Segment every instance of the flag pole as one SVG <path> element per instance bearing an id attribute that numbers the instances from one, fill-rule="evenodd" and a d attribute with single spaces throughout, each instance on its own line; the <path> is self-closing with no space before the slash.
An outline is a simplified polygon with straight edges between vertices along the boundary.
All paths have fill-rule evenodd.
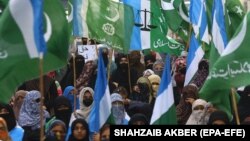
<path id="1" fill-rule="evenodd" d="M 186 45 L 185 51 L 188 51 L 189 46 L 191 38 L 192 26 L 193 25 L 189 24 L 189 30 L 188 37 L 188 41 Z"/>
<path id="2" fill-rule="evenodd" d="M 96 52 L 96 56 L 99 57 L 98 54 L 98 50 L 96 40 L 94 40 L 95 48 Z"/>
<path id="3" fill-rule="evenodd" d="M 43 53 L 40 53 L 39 56 L 39 69 L 40 77 L 39 82 L 40 88 L 41 98 L 40 103 L 41 101 L 40 106 L 40 141 L 43 141 L 44 139 L 44 126 L 43 122 L 44 118 L 43 108 L 44 102 L 44 86 L 43 71 Z"/>
<path id="4" fill-rule="evenodd" d="M 73 66 L 72 65 L 73 73 L 73 84 L 75 90 L 76 87 L 76 70 L 75 57 L 75 53 L 77 49 L 76 50 L 76 45 L 77 39 L 75 36 L 73 42 L 71 45 L 72 50 L 71 51 L 72 60 Z M 74 109 L 72 109 L 73 111 L 74 114 L 76 110 L 76 96 L 77 96 L 75 92 L 73 93 L 74 97 Z"/>
<path id="5" fill-rule="evenodd" d="M 111 49 L 111 56 L 109 52 L 108 51 L 109 59 L 109 60 L 107 72 L 108 73 L 107 80 L 109 82 L 110 75 L 110 71 L 112 60 L 114 49 Z"/>
<path id="6" fill-rule="evenodd" d="M 73 61 L 73 80 L 74 84 L 73 82 L 74 88 L 76 88 L 76 67 L 75 58 L 75 54 L 74 53 L 70 54 L 72 55 Z M 74 92 L 74 110 L 73 108 L 74 112 L 75 114 L 76 108 L 76 95 Z M 75 42 L 74 43 L 75 45 Z"/>
<path id="7" fill-rule="evenodd" d="M 202 42 L 202 48 L 205 53 L 205 42 Z"/>
<path id="8" fill-rule="evenodd" d="M 129 89 L 130 93 L 132 93 L 132 89 L 130 75 L 131 75 L 130 72 L 130 66 L 129 55 L 127 53 L 128 66 L 128 77 L 129 85 Z"/>
<path id="9" fill-rule="evenodd" d="M 239 125 L 240 125 L 240 123 L 238 111 L 236 99 L 235 94 L 236 94 L 236 90 L 233 88 L 231 88 L 231 96 L 232 104 L 235 116 L 236 120 L 236 124 Z"/>

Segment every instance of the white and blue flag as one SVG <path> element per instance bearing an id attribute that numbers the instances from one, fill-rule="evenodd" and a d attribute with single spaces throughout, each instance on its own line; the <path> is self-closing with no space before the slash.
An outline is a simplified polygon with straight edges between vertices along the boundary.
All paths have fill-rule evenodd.
<path id="1" fill-rule="evenodd" d="M 209 38 L 208 27 L 206 11 L 206 0 L 191 0 L 190 9 L 190 20 L 193 25 L 193 28 L 196 35 L 197 36 L 199 35 L 201 41 L 203 41 L 209 44 L 210 40 Z"/>
<path id="2" fill-rule="evenodd" d="M 90 132 L 94 133 L 95 132 L 99 132 L 100 128 L 106 123 L 111 114 L 111 104 L 110 93 L 107 78 L 106 68 L 105 68 L 101 50 L 99 50 L 98 66 L 97 77 L 94 92 L 95 92 L 94 96 L 93 107 L 92 111 L 90 113 L 89 126 Z"/>
<path id="3" fill-rule="evenodd" d="M 184 86 L 185 86 L 189 84 L 197 71 L 198 71 L 198 67 L 199 63 L 202 59 L 204 55 L 204 52 L 202 48 L 197 39 L 196 39 L 194 34 L 192 34 L 191 38 L 190 45 L 187 58 L 187 70 L 186 72 Z"/>

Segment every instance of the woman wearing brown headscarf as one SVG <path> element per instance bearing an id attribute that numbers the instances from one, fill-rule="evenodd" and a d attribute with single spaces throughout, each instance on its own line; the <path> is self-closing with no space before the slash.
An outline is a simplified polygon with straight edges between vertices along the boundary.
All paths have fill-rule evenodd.
<path id="1" fill-rule="evenodd" d="M 86 62 L 82 71 L 79 77 L 77 78 L 76 83 L 76 88 L 79 94 L 84 87 L 89 87 L 93 88 L 93 86 L 91 86 L 91 81 L 96 80 L 94 79 L 93 78 L 97 67 L 96 62 L 95 62 L 92 60 Z"/>
<path id="2" fill-rule="evenodd" d="M 13 107 L 14 113 L 16 118 L 18 119 L 19 115 L 19 112 L 23 103 L 23 101 L 25 97 L 28 92 L 29 91 L 20 90 L 18 91 L 17 91 L 14 97 L 14 102 Z"/>
<path id="3" fill-rule="evenodd" d="M 184 87 L 182 92 L 182 96 L 179 103 L 176 108 L 177 118 L 178 124 L 182 124 L 182 125 L 186 123 L 188 119 L 192 112 L 192 104 L 197 98 L 198 100 L 198 89 L 194 84 L 190 84 Z"/>
<path id="4" fill-rule="evenodd" d="M 153 99 L 152 87 L 150 82 L 148 78 L 144 77 L 140 77 L 137 81 L 137 89 L 134 90 L 130 96 L 131 101 L 132 100 L 139 101 L 147 103 L 150 103 Z"/>

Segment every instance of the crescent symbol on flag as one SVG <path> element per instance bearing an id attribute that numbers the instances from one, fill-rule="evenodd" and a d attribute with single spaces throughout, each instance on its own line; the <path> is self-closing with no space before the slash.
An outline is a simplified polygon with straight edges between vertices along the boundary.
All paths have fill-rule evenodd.
<path id="1" fill-rule="evenodd" d="M 0 59 L 4 59 L 8 57 L 8 52 L 5 50 L 1 51 L 0 52 Z"/>
<path id="2" fill-rule="evenodd" d="M 190 19 L 189 18 L 184 12 L 182 8 L 182 2 L 179 7 L 179 11 L 180 15 L 186 22 L 190 23 Z"/>
<path id="3" fill-rule="evenodd" d="M 162 0 L 161 1 L 161 5 L 164 11 L 165 10 L 174 10 L 175 9 L 173 5 L 174 1 L 174 0 L 169 1 L 171 2 L 166 2 Z"/>
<path id="4" fill-rule="evenodd" d="M 233 38 L 232 39 L 227 45 L 227 46 L 221 55 L 221 56 L 225 56 L 230 54 L 232 53 L 239 48 L 245 38 L 247 31 L 247 17 L 246 15 L 243 21 L 242 27 L 239 33 Z"/>
<path id="5" fill-rule="evenodd" d="M 52 27 L 51 22 L 48 15 L 44 12 L 44 14 L 46 21 L 46 33 L 44 35 L 45 40 L 47 43 L 50 38 L 52 33 Z"/>
<path id="6" fill-rule="evenodd" d="M 70 13 L 68 17 L 68 23 L 70 23 L 73 19 L 73 5 L 69 2 L 70 9 Z"/>
<path id="7" fill-rule="evenodd" d="M 118 20 L 119 20 L 120 16 L 119 18 L 119 12 L 116 8 L 114 9 L 116 14 L 113 18 L 106 16 L 105 17 L 106 19 L 110 21 L 115 22 Z M 110 11 L 109 7 L 108 9 L 107 7 L 107 11 Z"/>

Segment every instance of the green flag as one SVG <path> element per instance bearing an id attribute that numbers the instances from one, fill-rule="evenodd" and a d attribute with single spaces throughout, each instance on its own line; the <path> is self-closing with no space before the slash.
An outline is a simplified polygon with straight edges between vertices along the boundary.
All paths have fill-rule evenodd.
<path id="1" fill-rule="evenodd" d="M 226 0 L 224 6 L 226 10 L 225 11 L 225 17 L 226 27 L 228 39 L 231 39 L 235 32 L 238 27 L 242 21 L 244 17 L 245 13 L 244 9 L 240 1 L 238 0 Z M 207 7 L 206 5 L 208 18 L 209 31 L 211 31 L 212 15 L 213 1 L 215 0 L 208 0 L 206 1 Z"/>
<path id="2" fill-rule="evenodd" d="M 180 26 L 183 21 L 182 17 L 179 15 L 178 10 L 178 9 L 182 2 L 182 0 L 162 0 L 161 3 L 162 7 L 165 12 L 166 19 L 169 27 L 173 32 L 174 30 L 174 32 L 178 30 Z"/>
<path id="3" fill-rule="evenodd" d="M 238 27 L 242 21 L 245 14 L 245 12 L 239 0 L 226 0 L 223 6 L 226 9 L 224 15 L 226 30 L 228 40 L 230 40 Z M 213 19 L 212 11 L 214 0 L 208 0 L 206 1 L 207 7 L 206 5 L 207 11 L 208 22 L 209 32 L 210 32 L 212 28 L 212 17 Z M 207 51 L 205 52 L 209 52 L 211 54 L 210 61 L 211 62 L 213 62 L 217 60 L 217 57 L 215 57 L 214 52 L 214 46 L 212 43 L 209 48 L 206 48 Z M 206 56 L 209 56 L 207 53 Z M 212 64 L 214 63 L 210 63 Z M 211 66 L 213 65 L 209 65 Z"/>
<path id="4" fill-rule="evenodd" d="M 245 17 L 242 23 L 237 30 L 235 34 L 228 44 L 226 48 L 221 55 L 214 64 L 210 71 L 209 75 L 200 92 L 200 97 L 212 102 L 219 108 L 224 110 L 229 113 L 230 111 L 230 105 L 224 104 L 230 102 L 226 102 L 227 98 L 225 99 L 226 96 L 219 92 L 228 91 L 225 93 L 229 94 L 230 88 L 235 88 L 246 85 L 250 84 L 250 65 L 249 48 L 250 30 L 249 26 L 250 26 L 250 13 Z"/>
<path id="5" fill-rule="evenodd" d="M 23 4 L 21 8 L 20 5 L 12 5 L 12 6 L 20 8 L 18 12 L 17 8 L 14 13 L 8 4 L 0 19 L 0 67 L 1 65 L 0 74 L 0 81 L 1 97 L 0 101 L 7 103 L 10 99 L 18 85 L 25 81 L 39 76 L 39 59 L 35 57 L 29 57 L 35 54 L 29 54 L 28 47 L 26 46 L 30 46 L 25 39 L 25 36 L 27 36 L 26 30 L 33 31 L 32 27 L 26 26 L 27 24 L 22 25 L 27 28 L 20 28 L 20 24 L 16 22 L 16 18 L 15 20 L 12 15 L 19 14 L 25 19 L 20 21 L 27 21 L 30 17 L 23 15 L 22 10 L 27 8 L 25 7 L 28 6 Z M 68 34 L 66 18 L 65 13 L 60 2 L 57 0 L 44 0 L 44 25 L 46 25 L 44 29 L 44 37 L 47 43 L 47 51 L 44 56 L 44 73 L 57 69 L 65 65 L 67 61 L 68 41 Z M 28 39 L 32 39 L 30 35 Z"/>
<path id="6" fill-rule="evenodd" d="M 162 10 L 161 5 L 161 0 L 155 0 L 151 1 L 145 0 L 124 0 L 123 2 L 128 5 L 132 7 L 133 7 L 135 20 L 134 18 L 134 24 L 132 36 L 130 46 L 130 50 L 141 50 L 150 49 L 160 53 L 166 53 L 178 55 L 184 50 L 184 46 L 173 39 L 166 38 L 167 33 L 168 29 L 167 26 L 166 19 Z"/>
<path id="7" fill-rule="evenodd" d="M 3 11 L 7 5 L 7 4 L 9 0 L 0 0 L 0 17 L 1 15 L 3 12 Z"/>
<path id="8" fill-rule="evenodd" d="M 164 53 L 173 54 L 179 56 L 181 53 L 185 48 L 183 44 L 179 43 L 172 38 L 167 36 L 167 31 L 166 20 L 163 13 L 162 12 L 161 8 L 161 4 L 160 0 L 153 0 L 155 1 L 151 1 L 151 13 L 152 11 L 151 18 L 151 23 L 155 24 L 157 26 L 155 29 L 151 29 L 150 38 L 152 42 L 151 43 L 151 49 L 155 51 L 160 53 Z"/>
<path id="9" fill-rule="evenodd" d="M 153 111 L 150 123 L 156 125 L 175 125 L 177 124 L 176 109 L 174 102 L 174 96 L 172 83 L 171 72 L 171 64 L 170 57 L 171 56 L 167 55 L 164 69 L 162 79 L 160 83 L 159 89 L 157 95 L 155 102 Z"/>
<path id="10" fill-rule="evenodd" d="M 172 31 L 176 33 L 186 42 L 188 42 L 189 23 L 190 22 L 189 19 L 187 10 L 183 0 L 161 0 L 162 9 L 164 10 L 166 21 L 168 26 Z"/>
<path id="11" fill-rule="evenodd" d="M 73 4 L 73 0 L 68 0 L 67 3 L 66 9 L 65 10 L 68 23 L 68 27 L 69 39 L 69 43 L 72 43 L 74 39 L 73 34 L 73 12 L 74 14 L 73 9 L 74 9 L 73 6 L 74 2 Z"/>
<path id="12" fill-rule="evenodd" d="M 226 0 L 225 6 L 227 10 L 225 18 L 228 37 L 228 39 L 231 39 L 238 27 L 242 21 L 245 15 L 245 12 L 243 7 L 240 1 L 238 0 Z"/>
<path id="13" fill-rule="evenodd" d="M 101 43 L 104 43 L 119 51 L 126 52 L 129 50 L 132 31 L 132 29 L 134 25 L 133 19 L 134 19 L 133 15 L 133 11 L 131 7 L 123 4 L 107 0 L 89 0 L 88 5 L 87 12 L 86 16 L 89 35 L 90 38 L 95 40 Z"/>

